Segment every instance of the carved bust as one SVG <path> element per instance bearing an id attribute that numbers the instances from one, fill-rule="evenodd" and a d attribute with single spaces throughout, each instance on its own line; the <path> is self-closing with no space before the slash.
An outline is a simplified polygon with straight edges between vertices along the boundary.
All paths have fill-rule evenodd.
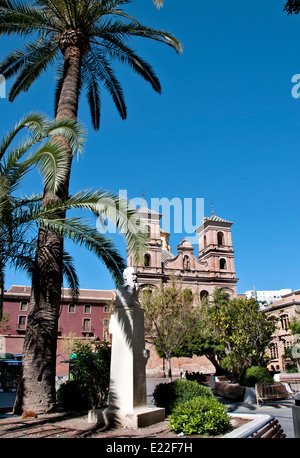
<path id="1" fill-rule="evenodd" d="M 139 290 L 139 286 L 137 280 L 137 275 L 136 270 L 132 267 L 128 267 L 123 271 L 124 284 L 117 289 L 116 300 L 116 307 L 130 307 L 134 306 L 137 307 L 141 307 L 138 298 Z"/>

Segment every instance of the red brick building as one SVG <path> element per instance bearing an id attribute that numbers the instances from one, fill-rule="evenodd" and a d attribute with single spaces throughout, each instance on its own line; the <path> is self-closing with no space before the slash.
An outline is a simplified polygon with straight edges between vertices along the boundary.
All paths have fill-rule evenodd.
<path id="1" fill-rule="evenodd" d="M 113 310 L 115 295 L 115 290 L 80 290 L 78 302 L 74 305 L 67 289 L 62 289 L 62 295 L 61 308 L 58 329 L 56 376 L 67 378 L 69 371 L 69 364 L 70 352 L 65 350 L 67 338 L 72 336 L 90 340 L 94 342 L 110 339 L 109 328 L 110 316 Z M 9 314 L 10 329 L 0 334 L 0 353 L 22 354 L 28 314 L 31 288 L 27 286 L 12 286 L 4 295 L 4 303 L 3 312 Z M 205 357 L 195 357 L 191 358 L 172 358 L 173 375 L 179 375 L 181 371 L 213 373 L 214 368 Z M 147 375 L 153 377 L 163 377 L 167 372 L 165 361 L 158 357 L 154 348 L 148 346 L 151 355 L 146 367 Z"/>
<path id="2" fill-rule="evenodd" d="M 68 290 L 63 288 L 59 322 L 58 329 L 57 364 L 56 369 L 57 375 L 68 375 L 68 364 L 62 363 L 69 359 L 70 355 L 62 349 L 62 343 L 65 338 L 71 335 L 96 341 L 100 341 L 105 339 L 109 339 L 109 321 L 115 294 L 114 290 L 80 290 L 78 301 L 74 304 Z M 22 354 L 23 350 L 23 343 L 26 329 L 30 298 L 30 292 L 31 288 L 27 286 L 12 286 L 4 295 L 3 314 L 9 314 L 10 329 L 2 333 L 0 337 L 0 353 Z"/>

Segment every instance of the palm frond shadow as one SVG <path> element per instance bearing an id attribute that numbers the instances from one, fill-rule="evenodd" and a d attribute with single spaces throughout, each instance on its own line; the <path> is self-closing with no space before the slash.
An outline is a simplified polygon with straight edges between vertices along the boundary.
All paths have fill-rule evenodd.
<path id="1" fill-rule="evenodd" d="M 116 323 L 121 330 L 123 334 L 125 337 L 125 341 L 128 347 L 132 349 L 133 343 L 133 323 L 129 318 L 127 311 L 127 309 L 121 307 L 117 307 L 117 314 L 115 309 L 114 318 L 114 319 Z"/>

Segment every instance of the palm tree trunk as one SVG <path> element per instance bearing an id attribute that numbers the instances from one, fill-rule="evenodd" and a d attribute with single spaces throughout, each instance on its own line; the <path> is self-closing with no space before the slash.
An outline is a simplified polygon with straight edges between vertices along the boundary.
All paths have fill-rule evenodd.
<path id="1" fill-rule="evenodd" d="M 55 410 L 56 404 L 55 377 L 58 323 L 61 300 L 63 248 L 63 239 L 54 233 L 41 227 L 39 231 L 35 262 L 33 273 L 30 305 L 23 351 L 23 364 L 22 375 L 17 394 L 14 409 L 16 415 L 28 410 L 38 413 L 45 413 Z M 71 45 L 64 48 L 64 79 L 57 108 L 56 119 L 67 118 L 77 118 L 80 81 L 81 55 L 80 46 Z M 68 196 L 69 182 L 72 160 L 72 150 L 66 142 L 66 152 L 69 159 L 69 172 L 56 195 L 44 194 L 44 203 Z M 65 216 L 61 213 L 60 218 Z M 67 141 L 60 138 L 61 141 Z"/>
<path id="2" fill-rule="evenodd" d="M 4 293 L 4 268 L 2 263 L 0 260 L 0 323 L 1 323 L 3 316 L 3 311 Z"/>

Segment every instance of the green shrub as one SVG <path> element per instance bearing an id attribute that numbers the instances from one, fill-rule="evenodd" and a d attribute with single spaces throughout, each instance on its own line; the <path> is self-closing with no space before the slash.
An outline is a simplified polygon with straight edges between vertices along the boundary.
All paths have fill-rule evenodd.
<path id="1" fill-rule="evenodd" d="M 188 401 L 193 398 L 201 396 L 212 397 L 213 395 L 211 391 L 208 387 L 201 385 L 195 381 L 186 380 L 178 379 L 173 382 L 169 383 L 162 383 L 157 385 L 154 390 L 153 395 L 154 402 L 157 407 L 161 407 L 165 408 L 167 415 L 172 412 L 175 406 L 180 402 Z"/>
<path id="2" fill-rule="evenodd" d="M 99 342 L 93 347 L 90 342 L 76 342 L 74 346 L 74 351 L 78 357 L 74 360 L 73 373 L 74 379 L 77 381 L 82 391 L 88 396 L 93 409 L 100 408 L 106 406 L 109 392 L 110 374 L 110 368 L 111 348 L 107 342 Z"/>
<path id="3" fill-rule="evenodd" d="M 243 386 L 252 387 L 250 386 L 255 386 L 256 383 L 274 383 L 274 379 L 273 378 L 267 369 L 267 368 L 259 366 L 251 366 L 243 370 L 239 379 L 239 384 Z"/>
<path id="4" fill-rule="evenodd" d="M 220 434 L 225 433 L 231 429 L 231 419 L 226 410 L 227 410 L 226 406 L 219 403 L 215 397 L 210 397 L 204 396 L 202 397 L 198 397 L 182 403 L 177 404 L 169 418 L 170 420 L 170 427 L 177 433 L 183 433 L 186 435 L 193 435 L 191 434 L 214 436 Z"/>
<path id="5" fill-rule="evenodd" d="M 83 390 L 78 381 L 74 380 L 69 380 L 62 384 L 61 384 L 57 392 L 57 402 L 59 407 L 66 411 L 78 411 L 87 410 L 91 408 L 91 406 L 88 395 Z"/>

